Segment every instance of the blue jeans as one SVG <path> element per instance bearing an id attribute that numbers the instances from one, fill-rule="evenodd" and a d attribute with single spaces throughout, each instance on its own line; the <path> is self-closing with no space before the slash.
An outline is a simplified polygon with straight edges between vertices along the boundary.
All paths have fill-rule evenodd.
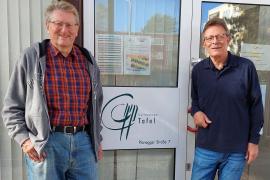
<path id="1" fill-rule="evenodd" d="M 192 175 L 191 180 L 214 180 L 217 170 L 218 172 L 218 179 L 221 180 L 240 180 L 245 164 L 246 160 L 245 159 L 245 154 L 241 153 L 221 153 L 197 147 L 195 150 L 195 155 L 193 164 Z"/>
<path id="2" fill-rule="evenodd" d="M 85 132 L 79 132 L 74 135 L 57 132 L 52 132 L 46 145 L 44 149 L 46 155 L 46 159 L 42 162 L 38 163 L 33 161 L 27 156 L 25 156 L 26 163 L 27 169 L 27 174 L 28 180 L 97 180 L 97 163 L 95 159 L 94 153 L 89 135 Z"/>

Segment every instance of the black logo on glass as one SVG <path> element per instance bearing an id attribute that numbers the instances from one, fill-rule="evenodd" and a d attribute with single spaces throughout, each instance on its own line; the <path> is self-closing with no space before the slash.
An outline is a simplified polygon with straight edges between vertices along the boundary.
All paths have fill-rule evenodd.
<path id="1" fill-rule="evenodd" d="M 117 96 L 108 101 L 105 105 L 102 110 L 102 116 L 105 112 L 109 118 L 110 116 L 110 119 L 105 119 L 105 122 L 102 117 L 102 123 L 106 128 L 111 130 L 120 131 L 120 141 L 122 138 L 124 135 L 126 140 L 127 139 L 130 131 L 131 126 L 135 123 L 135 121 L 137 114 L 138 110 L 138 106 L 133 104 L 125 103 L 121 103 L 123 102 L 127 102 L 134 97 L 130 94 L 126 93 Z"/>

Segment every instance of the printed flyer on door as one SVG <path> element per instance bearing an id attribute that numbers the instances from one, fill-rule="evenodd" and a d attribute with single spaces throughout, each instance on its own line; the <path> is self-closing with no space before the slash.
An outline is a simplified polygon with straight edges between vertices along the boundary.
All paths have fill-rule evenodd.
<path id="1" fill-rule="evenodd" d="M 124 41 L 124 63 L 125 65 L 124 70 L 124 74 L 141 75 L 150 75 L 151 49 L 151 38 L 146 36 L 125 36 Z"/>

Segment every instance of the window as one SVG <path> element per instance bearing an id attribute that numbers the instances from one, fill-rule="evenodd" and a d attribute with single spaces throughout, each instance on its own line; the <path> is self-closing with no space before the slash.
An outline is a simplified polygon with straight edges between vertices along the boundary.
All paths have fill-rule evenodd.
<path id="1" fill-rule="evenodd" d="M 172 0 L 168 1 L 164 0 L 117 0 L 113 1 L 103 0 L 96 0 L 95 21 L 96 25 L 95 38 L 96 42 L 95 51 L 97 61 L 101 71 L 103 85 L 108 86 L 130 86 L 159 87 L 177 87 L 178 67 L 179 24 L 180 0 Z"/>

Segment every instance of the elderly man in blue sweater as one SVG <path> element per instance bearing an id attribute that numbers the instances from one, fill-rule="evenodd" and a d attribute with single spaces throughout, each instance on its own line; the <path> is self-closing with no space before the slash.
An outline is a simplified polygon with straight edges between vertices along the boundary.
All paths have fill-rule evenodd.
<path id="1" fill-rule="evenodd" d="M 203 46 L 208 53 L 209 57 L 200 62 L 193 68 L 192 77 L 192 88 L 191 92 L 192 102 L 192 113 L 195 124 L 199 127 L 196 139 L 196 146 L 192 174 L 192 180 L 213 180 L 218 170 L 219 180 L 240 180 L 246 162 L 249 164 L 256 159 L 258 152 L 258 146 L 260 135 L 260 131 L 263 125 L 263 108 L 260 87 L 257 73 L 254 64 L 249 60 L 232 54 L 227 50 L 230 40 L 229 31 L 223 19 L 215 18 L 208 21 L 205 26 L 203 32 Z"/>

